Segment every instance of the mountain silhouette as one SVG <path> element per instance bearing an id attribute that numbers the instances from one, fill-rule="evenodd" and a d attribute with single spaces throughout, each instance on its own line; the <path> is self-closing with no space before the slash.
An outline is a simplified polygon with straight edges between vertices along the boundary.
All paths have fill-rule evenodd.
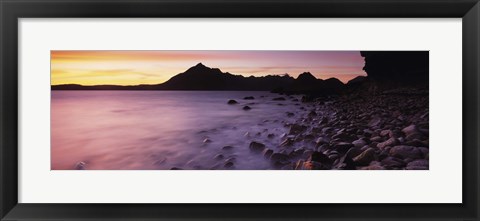
<path id="1" fill-rule="evenodd" d="M 245 77 L 241 75 L 234 75 L 228 72 L 223 72 L 217 68 L 211 68 L 206 66 L 199 62 L 198 64 L 186 70 L 185 72 L 177 74 L 162 84 L 126 86 L 112 85 L 106 85 L 84 86 L 76 84 L 72 84 L 56 85 L 52 86 L 52 90 L 203 90 L 224 91 L 228 90 L 249 91 L 273 91 L 277 90 L 281 92 L 292 93 L 304 93 L 308 92 L 329 93 L 336 93 L 342 90 L 345 86 L 342 82 L 335 78 L 331 78 L 326 80 L 317 79 L 309 72 L 304 72 L 296 79 L 287 74 L 283 75 L 270 75 L 259 77 L 249 76 L 251 77 Z"/>

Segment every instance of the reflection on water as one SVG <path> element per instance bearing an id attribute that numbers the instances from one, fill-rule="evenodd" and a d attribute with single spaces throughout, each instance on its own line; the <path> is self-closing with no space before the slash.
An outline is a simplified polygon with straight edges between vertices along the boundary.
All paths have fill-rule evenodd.
<path id="1" fill-rule="evenodd" d="M 63 170 L 74 169 L 79 162 L 85 162 L 85 169 L 103 169 L 107 170 L 128 169 L 170 169 L 174 167 L 185 169 L 224 169 L 225 162 L 232 161 L 234 165 L 233 169 L 270 169 L 272 165 L 259 154 L 254 154 L 249 151 L 248 145 L 253 140 L 259 141 L 273 147 L 280 142 L 280 135 L 286 132 L 285 123 L 285 112 L 298 110 L 293 101 L 272 101 L 276 95 L 267 92 L 181 91 L 52 91 L 52 108 L 51 119 L 52 145 L 51 149 L 52 169 Z M 240 104 L 232 105 L 226 104 L 229 99 L 236 99 Z M 248 111 L 242 110 L 243 105 L 248 105 L 253 108 Z M 242 100 L 246 96 L 254 96 L 255 100 Z M 274 134 L 274 138 L 267 138 L 267 134 Z M 222 148 L 229 145 L 234 148 Z"/>

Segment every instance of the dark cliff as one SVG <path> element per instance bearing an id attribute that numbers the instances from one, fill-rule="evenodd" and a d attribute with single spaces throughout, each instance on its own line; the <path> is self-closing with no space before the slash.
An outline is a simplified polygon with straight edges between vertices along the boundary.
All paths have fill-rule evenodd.
<path id="1" fill-rule="evenodd" d="M 379 86 L 390 87 L 428 87 L 429 77 L 429 51 L 362 51 L 361 54 L 365 59 L 364 69 L 368 76 L 368 79 L 374 82 Z"/>

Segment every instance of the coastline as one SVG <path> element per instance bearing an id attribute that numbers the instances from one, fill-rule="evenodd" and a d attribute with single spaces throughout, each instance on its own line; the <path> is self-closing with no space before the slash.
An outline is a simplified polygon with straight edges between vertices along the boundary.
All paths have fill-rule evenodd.
<path id="1" fill-rule="evenodd" d="M 282 142 L 275 147 L 268 147 L 256 141 L 252 141 L 249 147 L 252 151 L 262 155 L 278 169 L 335 170 L 383 170 L 388 169 L 429 170 L 428 113 L 428 91 L 411 89 L 397 89 L 374 95 L 363 96 L 359 94 L 342 95 L 316 98 L 311 102 L 302 102 L 298 113 L 289 113 L 295 118 L 295 123 L 283 125 L 290 131 L 282 136 Z M 292 148 L 299 143 L 304 146 L 298 148 Z"/>

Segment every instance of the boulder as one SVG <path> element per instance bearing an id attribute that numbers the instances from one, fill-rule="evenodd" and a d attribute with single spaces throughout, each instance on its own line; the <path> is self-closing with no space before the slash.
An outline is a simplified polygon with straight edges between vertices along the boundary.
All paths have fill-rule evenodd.
<path id="1" fill-rule="evenodd" d="M 397 144 L 398 143 L 397 139 L 392 137 L 385 141 L 377 144 L 377 147 L 382 150 L 386 147 L 389 146 L 393 146 Z"/>
<path id="2" fill-rule="evenodd" d="M 360 148 L 366 145 L 366 141 L 363 140 L 363 139 L 359 139 L 352 142 L 352 143 L 355 147 L 359 147 Z"/>
<path id="3" fill-rule="evenodd" d="M 235 100 L 230 100 L 226 103 L 232 105 L 233 104 L 237 104 L 239 103 Z"/>
<path id="4" fill-rule="evenodd" d="M 420 159 L 419 160 L 415 160 L 407 164 L 406 170 L 428 170 L 429 168 L 429 162 L 428 160 Z"/>
<path id="5" fill-rule="evenodd" d="M 260 153 L 266 148 L 264 144 L 258 142 L 252 141 L 249 146 L 250 150 L 254 152 Z"/>
<path id="6" fill-rule="evenodd" d="M 371 162 L 375 160 L 375 150 L 372 148 L 370 148 L 364 151 L 354 158 L 353 159 L 356 165 L 363 166 L 369 165 L 370 163 Z"/>
<path id="7" fill-rule="evenodd" d="M 292 124 L 290 127 L 289 134 L 298 134 L 306 131 L 307 127 L 302 125 L 296 124 Z"/>
<path id="8" fill-rule="evenodd" d="M 390 149 L 390 155 L 404 159 L 410 158 L 411 159 L 417 159 L 422 158 L 422 153 L 417 147 L 402 145 L 398 146 L 395 146 Z"/>
<path id="9" fill-rule="evenodd" d="M 397 169 L 405 167 L 406 165 L 404 161 L 400 159 L 395 157 L 389 157 L 391 156 L 387 157 L 381 161 L 381 164 L 385 167 L 392 169 Z"/>

